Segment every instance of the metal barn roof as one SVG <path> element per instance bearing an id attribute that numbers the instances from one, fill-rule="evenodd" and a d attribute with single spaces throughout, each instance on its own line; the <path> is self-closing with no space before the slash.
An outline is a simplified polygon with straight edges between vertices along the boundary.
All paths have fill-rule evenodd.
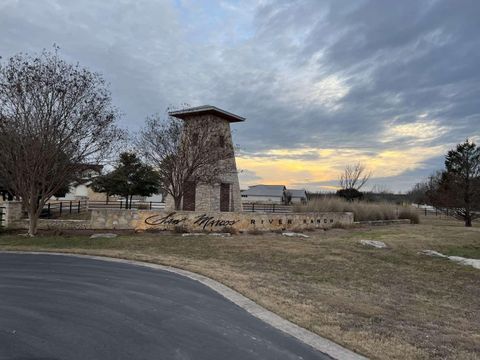
<path id="1" fill-rule="evenodd" d="M 306 198 L 306 190 L 304 189 L 287 189 L 287 191 L 289 191 L 293 199 L 294 198 Z"/>
<path id="2" fill-rule="evenodd" d="M 282 197 L 284 193 L 285 187 L 284 185 L 254 185 L 256 186 L 251 186 L 249 189 L 242 192 L 242 195 L 253 196 L 261 196 L 278 197 Z"/>

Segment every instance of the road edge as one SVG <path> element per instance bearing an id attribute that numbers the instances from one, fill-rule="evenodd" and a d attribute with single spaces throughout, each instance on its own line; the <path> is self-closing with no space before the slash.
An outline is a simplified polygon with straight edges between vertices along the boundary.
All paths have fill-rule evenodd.
<path id="1" fill-rule="evenodd" d="M 249 299 L 243 295 L 223 284 L 206 276 L 189 271 L 169 266 L 133 260 L 103 256 L 71 253 L 40 251 L 7 251 L 1 250 L 0 254 L 21 254 L 42 255 L 67 256 L 120 263 L 122 263 L 171 272 L 191 279 L 201 283 L 213 290 L 257 318 L 277 329 L 297 339 L 319 351 L 339 360 L 365 360 L 367 358 L 348 349 L 328 339 L 322 337 L 283 318 Z"/>

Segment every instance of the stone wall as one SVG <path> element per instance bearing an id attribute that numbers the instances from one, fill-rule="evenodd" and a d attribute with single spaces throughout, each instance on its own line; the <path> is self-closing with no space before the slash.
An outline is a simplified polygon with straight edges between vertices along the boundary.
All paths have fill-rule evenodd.
<path id="1" fill-rule="evenodd" d="M 203 231 L 214 232 L 220 232 L 228 228 L 233 228 L 240 232 L 245 232 L 257 230 L 264 231 L 287 230 L 299 231 L 308 229 L 327 228 L 340 224 L 345 225 L 353 224 L 353 213 L 289 213 L 285 214 L 267 213 L 223 212 L 187 212 L 136 210 L 99 209 L 92 211 L 91 229 L 126 229 L 145 230 L 149 229 L 166 230 L 173 230 L 177 227 L 181 227 L 190 232 L 199 232 Z"/>
<path id="2" fill-rule="evenodd" d="M 37 225 L 38 229 L 45 230 L 84 230 L 91 229 L 91 220 L 71 220 L 49 219 L 39 219 Z M 29 225 L 28 219 L 22 219 L 10 224 L 10 228 L 19 229 L 28 229 Z"/>
<path id="3" fill-rule="evenodd" d="M 23 217 L 22 204 L 20 201 L 8 201 L 1 204 L 5 207 L 5 218 L 4 223 L 5 227 L 11 227 L 13 223 L 19 220 Z"/>

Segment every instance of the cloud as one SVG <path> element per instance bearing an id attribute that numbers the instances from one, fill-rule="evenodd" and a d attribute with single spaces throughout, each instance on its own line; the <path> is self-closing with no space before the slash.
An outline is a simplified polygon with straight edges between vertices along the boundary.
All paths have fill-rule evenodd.
<path id="1" fill-rule="evenodd" d="M 246 169 L 244 169 L 239 171 L 239 180 L 242 185 L 242 188 L 246 188 L 249 186 L 257 184 L 258 182 L 262 180 L 263 179 L 259 176 L 253 171 Z"/>
<path id="2" fill-rule="evenodd" d="M 438 161 L 439 155 L 449 150 L 447 146 L 437 146 L 431 147 L 413 146 L 405 149 L 388 148 L 376 150 L 372 149 L 338 149 L 334 148 L 318 149 L 277 149 L 266 153 L 262 152 L 258 153 L 242 154 L 237 157 L 237 166 L 241 169 L 253 170 L 258 178 L 258 182 L 294 186 L 302 186 L 312 191 L 319 190 L 330 190 L 338 187 L 338 178 L 348 164 L 362 162 L 373 175 L 369 186 L 380 185 L 396 191 L 400 189 L 408 189 L 412 183 L 418 182 L 430 174 L 433 170 L 442 166 L 442 161 Z M 405 173 L 419 175 L 415 180 L 412 175 L 407 179 L 411 182 L 406 181 Z"/>
<path id="3" fill-rule="evenodd" d="M 124 114 L 121 123 L 133 130 L 139 129 L 147 115 L 164 111 L 167 106 L 186 102 L 192 105 L 212 104 L 246 117 L 247 122 L 233 125 L 235 142 L 242 148 L 239 165 L 257 174 L 244 181 L 317 184 L 334 180 L 339 170 L 347 162 L 365 161 L 394 190 L 405 190 L 418 179 L 400 177 L 406 173 L 415 174 L 429 159 L 441 157 L 442 153 L 464 139 L 480 137 L 480 36 L 480 3 L 475 0 L 382 1 L 302 0 L 191 1 L 124 0 L 120 1 L 70 0 L 0 0 L 0 56 L 7 57 L 19 51 L 34 52 L 58 43 L 63 57 L 102 73 L 110 83 L 115 103 Z"/>

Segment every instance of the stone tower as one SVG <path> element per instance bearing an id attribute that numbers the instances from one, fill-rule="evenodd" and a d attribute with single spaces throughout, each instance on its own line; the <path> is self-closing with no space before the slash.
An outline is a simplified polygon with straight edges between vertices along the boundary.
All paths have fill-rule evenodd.
<path id="1" fill-rule="evenodd" d="M 225 159 L 220 160 L 221 173 L 218 178 L 218 183 L 212 184 L 207 184 L 201 183 L 191 184 L 185 189 L 182 204 L 182 209 L 188 211 L 211 212 L 218 212 L 222 211 L 233 212 L 237 212 L 242 211 L 241 196 L 230 127 L 230 123 L 235 122 L 242 122 L 246 119 L 239 116 L 209 105 L 185 109 L 177 111 L 171 111 L 169 115 L 183 120 L 186 126 L 193 126 L 203 128 L 218 139 L 218 142 L 223 148 L 231 150 L 231 156 Z M 174 205 L 173 198 L 167 195 L 166 202 L 166 210 L 174 210 Z"/>

